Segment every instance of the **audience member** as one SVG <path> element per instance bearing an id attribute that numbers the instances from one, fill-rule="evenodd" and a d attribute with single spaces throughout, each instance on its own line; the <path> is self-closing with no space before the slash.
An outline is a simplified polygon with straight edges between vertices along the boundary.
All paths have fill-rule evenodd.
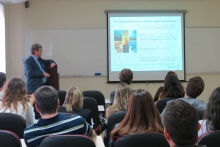
<path id="1" fill-rule="evenodd" d="M 129 86 L 132 82 L 133 78 L 133 73 L 130 69 L 124 68 L 124 70 L 123 68 L 119 74 L 119 81 L 122 83 L 123 82 L 128 84 Z M 110 103 L 112 106 L 114 99 L 115 95 L 115 91 L 112 91 L 110 95 Z"/>
<path id="2" fill-rule="evenodd" d="M 203 135 L 212 131 L 220 130 L 220 87 L 217 87 L 212 93 L 209 99 L 205 112 L 205 118 L 204 120 L 200 120 L 199 123 L 201 124 L 201 128 L 198 133 L 199 138 L 203 136 Z"/>
<path id="3" fill-rule="evenodd" d="M 0 101 L 2 99 L 3 93 L 3 88 L 6 82 L 6 74 L 2 72 L 0 72 Z"/>
<path id="4" fill-rule="evenodd" d="M 173 99 L 184 97 L 185 91 L 184 93 L 184 89 L 180 81 L 176 75 L 169 75 L 165 77 L 164 84 L 164 90 L 160 95 L 158 100 L 162 99 L 163 98 L 175 98 Z"/>
<path id="5" fill-rule="evenodd" d="M 188 103 L 194 107 L 195 107 L 197 111 L 201 111 L 202 112 L 204 111 L 206 107 L 206 103 L 203 101 L 195 99 L 203 92 L 204 88 L 204 82 L 201 77 L 197 76 L 190 78 L 185 89 L 185 96 L 182 98 L 180 98 L 178 99 L 184 101 Z M 161 116 L 165 115 L 164 114 L 164 112 L 162 112 Z M 171 101 L 167 102 L 168 103 Z"/>
<path id="6" fill-rule="evenodd" d="M 189 104 L 183 101 L 179 100 L 173 100 L 173 101 L 169 103 L 165 109 L 164 116 L 162 119 L 163 120 L 164 130 L 164 135 L 166 139 L 170 145 L 170 147 L 177 147 L 184 146 L 191 147 L 198 146 L 196 145 L 198 137 L 199 136 L 197 136 L 200 125 L 198 122 L 198 117 L 196 109 Z"/>
<path id="7" fill-rule="evenodd" d="M 91 110 L 87 109 L 83 109 L 83 102 L 84 98 L 83 97 L 83 93 L 76 87 L 74 86 L 70 88 L 69 89 L 67 92 L 63 106 L 60 106 L 58 110 L 58 112 L 69 113 L 74 113 L 79 115 L 86 119 L 86 120 L 90 125 L 91 123 Z"/>
<path id="8" fill-rule="evenodd" d="M 129 99 L 132 93 L 132 89 L 131 89 L 130 85 L 129 85 L 125 83 L 120 83 L 118 86 L 116 91 L 115 92 L 115 96 L 114 100 L 113 105 L 108 107 L 106 111 L 106 118 L 110 117 L 113 113 L 120 111 L 127 111 L 128 103 L 129 103 Z"/>
<path id="9" fill-rule="evenodd" d="M 164 86 L 164 90 L 160 95 L 159 99 L 156 103 L 156 107 L 157 107 L 160 113 L 162 113 L 164 109 L 166 106 L 167 102 L 175 99 L 183 97 L 185 93 L 184 90 L 184 89 L 181 83 L 177 77 L 176 75 L 169 75 L 165 77 Z"/>
<path id="10" fill-rule="evenodd" d="M 31 48 L 31 54 L 24 62 L 24 69 L 26 77 L 26 84 L 28 93 L 32 93 L 38 88 L 44 85 L 47 85 L 47 78 L 51 77 L 50 76 L 46 71 L 46 67 L 48 64 L 52 68 L 56 66 L 56 63 L 51 60 L 45 60 L 41 58 L 42 54 L 42 46 L 39 44 L 33 44 Z"/>
<path id="11" fill-rule="evenodd" d="M 136 91 L 131 95 L 127 113 L 125 117 L 122 121 L 111 133 L 111 139 L 110 146 L 114 146 L 114 142 L 119 138 L 125 135 L 137 133 L 152 132 L 163 133 L 163 128 L 159 113 L 156 107 L 155 106 L 153 99 L 150 93 L 146 91 L 140 89 Z"/>
<path id="12" fill-rule="evenodd" d="M 90 136 L 94 139 L 96 138 L 96 134 L 95 133 L 87 123 L 81 116 L 75 114 L 75 115 L 70 116 L 62 114 L 58 114 L 59 101 L 58 98 L 57 92 L 53 87 L 49 86 L 42 86 L 35 91 L 35 104 L 36 110 L 40 113 L 41 117 L 37 123 L 25 129 L 24 134 L 24 138 L 26 143 L 28 147 L 34 147 L 39 146 L 39 145 L 44 138 L 49 136 L 51 135 L 72 134 L 81 134 Z"/>
<path id="13" fill-rule="evenodd" d="M 187 83 L 185 90 L 185 94 L 184 98 L 180 98 L 180 100 L 182 100 L 188 103 L 194 107 L 197 109 L 195 110 L 204 111 L 206 107 L 206 103 L 203 101 L 195 99 L 203 92 L 205 86 L 204 82 L 202 78 L 198 76 L 196 76 L 191 78 L 190 78 L 188 82 Z"/>
<path id="14" fill-rule="evenodd" d="M 30 103 L 27 101 L 29 101 L 26 89 L 25 88 L 25 84 L 23 80 L 19 78 L 10 78 L 6 83 L 4 89 L 4 93 L 1 101 L 0 102 L 0 112 L 9 113 L 13 113 L 21 115 L 26 121 L 27 126 L 32 125 L 35 121 L 33 106 L 34 100 L 33 94 L 30 99 Z"/>
<path id="15" fill-rule="evenodd" d="M 154 97 L 154 102 L 158 101 L 159 98 L 161 93 L 164 92 L 164 86 L 160 86 L 162 87 L 159 87 Z M 172 76 L 172 75 L 177 77 L 178 78 L 177 74 L 175 72 L 171 71 L 169 71 L 169 73 L 168 71 L 165 77 L 166 80 L 166 77 L 171 76 Z"/>

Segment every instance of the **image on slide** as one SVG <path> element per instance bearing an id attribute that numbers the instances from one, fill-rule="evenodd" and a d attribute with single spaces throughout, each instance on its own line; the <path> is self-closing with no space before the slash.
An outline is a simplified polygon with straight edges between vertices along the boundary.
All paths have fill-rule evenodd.
<path id="1" fill-rule="evenodd" d="M 128 53 L 130 52 L 137 53 L 137 35 L 136 30 L 130 30 L 132 31 L 126 30 L 114 30 L 114 48 L 117 54 L 118 53 Z"/>

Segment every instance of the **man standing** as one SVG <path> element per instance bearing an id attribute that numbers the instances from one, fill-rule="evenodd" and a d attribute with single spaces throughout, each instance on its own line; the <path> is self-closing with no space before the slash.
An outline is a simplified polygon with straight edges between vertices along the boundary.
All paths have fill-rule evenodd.
<path id="1" fill-rule="evenodd" d="M 28 147 L 34 147 L 39 146 L 39 145 L 43 139 L 47 137 L 52 135 L 73 134 L 80 134 L 90 136 L 94 141 L 96 137 L 95 131 L 91 129 L 90 125 L 85 121 L 85 119 L 80 116 L 75 114 L 75 115 L 70 116 L 62 114 L 58 114 L 59 101 L 58 98 L 57 92 L 53 87 L 49 86 L 42 86 L 36 90 L 34 94 L 35 96 L 35 106 L 36 110 L 40 113 L 41 117 L 37 123 L 25 129 L 24 134 L 24 138 L 26 143 Z"/>
<path id="2" fill-rule="evenodd" d="M 42 54 L 42 46 L 39 44 L 33 44 L 31 48 L 31 54 L 24 62 L 24 69 L 26 77 L 26 82 L 27 90 L 29 93 L 33 93 L 36 89 L 44 85 L 47 85 L 47 78 L 51 77 L 50 76 L 46 71 L 46 68 L 45 68 L 48 64 L 52 68 L 56 66 L 56 63 L 51 60 L 45 60 L 41 58 Z"/>
<path id="3" fill-rule="evenodd" d="M 200 129 L 200 125 L 198 122 L 198 117 L 196 109 L 188 103 L 181 100 L 174 100 L 167 104 L 167 105 L 164 112 L 164 116 L 163 116 L 162 120 L 164 127 L 164 135 L 166 139 L 170 145 L 170 147 L 185 147 L 183 146 L 192 147 L 197 147 L 196 142 L 197 144 L 198 136 L 198 130 Z M 203 146 L 204 145 L 200 146 L 203 147 Z"/>

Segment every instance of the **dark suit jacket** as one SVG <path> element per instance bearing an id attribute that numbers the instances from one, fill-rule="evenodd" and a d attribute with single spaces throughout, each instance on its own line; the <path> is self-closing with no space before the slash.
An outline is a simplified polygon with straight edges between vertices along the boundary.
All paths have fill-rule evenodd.
<path id="1" fill-rule="evenodd" d="M 26 59 L 24 61 L 24 70 L 26 77 L 26 84 L 27 90 L 29 93 L 33 93 L 36 89 L 42 86 L 43 86 L 43 82 L 42 79 L 44 76 L 43 77 L 43 72 L 38 65 L 32 56 L 31 55 Z M 55 62 L 51 60 L 45 60 L 41 58 L 40 57 L 41 63 L 41 65 L 42 63 L 44 67 L 43 68 L 45 72 L 46 72 L 46 71 L 45 67 L 50 64 Z"/>

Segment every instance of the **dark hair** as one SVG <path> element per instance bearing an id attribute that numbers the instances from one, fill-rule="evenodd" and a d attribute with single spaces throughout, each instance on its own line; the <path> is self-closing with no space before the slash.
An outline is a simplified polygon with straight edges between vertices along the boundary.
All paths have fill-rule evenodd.
<path id="1" fill-rule="evenodd" d="M 58 96 L 57 92 L 53 87 L 49 86 L 43 86 L 39 88 L 35 91 L 34 95 L 35 93 L 35 103 L 36 105 L 39 109 L 42 115 L 43 114 L 52 114 L 56 112 L 57 112 L 58 106 Z"/>
<path id="2" fill-rule="evenodd" d="M 184 93 L 184 89 L 181 83 L 178 78 L 174 75 L 169 75 L 171 76 L 167 76 L 165 77 L 164 86 L 164 92 L 160 95 L 163 95 L 160 97 L 165 98 L 179 98 L 184 97 L 185 91 Z"/>
<path id="3" fill-rule="evenodd" d="M 207 119 L 206 126 L 208 131 L 213 131 L 220 130 L 220 87 L 219 87 L 215 89 L 212 93 L 209 99 L 205 112 L 205 118 Z"/>
<path id="4" fill-rule="evenodd" d="M 193 98 L 196 98 L 203 92 L 205 84 L 204 83 L 203 79 L 201 77 L 197 76 L 190 78 L 188 82 L 187 81 L 186 91 L 186 95 Z"/>
<path id="5" fill-rule="evenodd" d="M 42 46 L 41 45 L 36 43 L 37 44 L 33 44 L 31 47 L 31 54 L 32 54 L 36 53 L 34 52 L 37 51 L 41 48 L 42 50 Z"/>
<path id="6" fill-rule="evenodd" d="M 167 104 L 164 113 L 162 120 L 163 120 L 163 124 L 168 133 L 175 144 L 176 145 L 192 145 L 196 143 L 198 138 L 198 115 L 196 109 L 188 103 L 181 100 L 174 100 Z"/>
<path id="7" fill-rule="evenodd" d="M 0 87 L 1 89 L 6 81 L 6 74 L 2 72 L 0 72 Z"/>
<path id="8" fill-rule="evenodd" d="M 130 85 L 132 81 L 133 77 L 133 72 L 129 69 L 124 68 L 121 72 L 120 71 L 119 78 L 120 82 L 122 82 L 126 83 Z"/>
<path id="9" fill-rule="evenodd" d="M 173 71 L 168 71 L 170 72 L 167 72 L 166 76 L 176 76 L 178 78 L 177 74 Z"/>
<path id="10" fill-rule="evenodd" d="M 160 94 L 164 92 L 164 87 L 162 85 L 161 88 L 160 86 L 156 92 L 155 96 L 154 97 L 154 102 L 158 101 L 158 100 L 160 96 Z"/>
<path id="11" fill-rule="evenodd" d="M 150 132 L 154 132 L 163 133 L 163 128 L 159 112 L 155 106 L 153 99 L 150 93 L 146 91 L 139 89 L 133 93 L 130 98 L 130 101 L 128 107 L 127 113 L 125 117 L 117 128 L 114 129 L 111 133 L 111 138 L 116 142 L 117 138 L 121 137 L 125 135 L 136 133 Z"/>

